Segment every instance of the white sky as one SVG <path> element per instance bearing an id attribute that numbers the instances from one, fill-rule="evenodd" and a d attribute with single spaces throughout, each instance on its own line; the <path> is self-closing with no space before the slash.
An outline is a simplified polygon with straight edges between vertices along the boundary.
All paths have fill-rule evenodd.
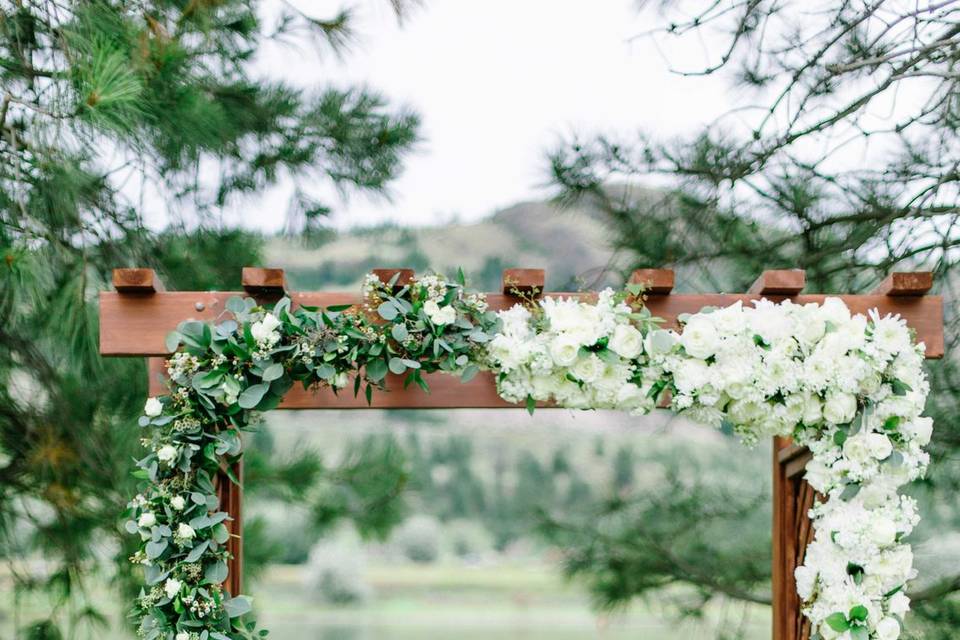
<path id="1" fill-rule="evenodd" d="M 546 151 L 569 133 L 648 131 L 664 137 L 687 133 L 729 109 L 736 96 L 722 78 L 682 79 L 667 72 L 665 64 L 648 39 L 629 39 L 654 25 L 649 16 L 640 16 L 630 0 L 487 0 L 483 2 L 428 0 L 399 26 L 386 0 L 363 0 L 356 8 L 358 44 L 342 62 L 332 56 L 318 57 L 311 49 L 268 48 L 257 64 L 264 75 L 281 76 L 308 88 L 363 83 L 382 92 L 392 100 L 409 105 L 421 113 L 423 142 L 408 160 L 403 175 L 392 185 L 392 202 L 355 197 L 339 205 L 334 222 L 341 227 L 393 220 L 407 224 L 441 223 L 452 219 L 473 220 L 521 200 L 546 196 Z M 269 231 L 281 228 L 292 185 L 287 183 L 241 205 L 227 215 L 228 220 Z M 340 3 L 323 0 L 300 0 L 298 6 L 318 16 L 328 17 Z M 691 51 L 690 65 L 697 66 L 709 51 Z"/>

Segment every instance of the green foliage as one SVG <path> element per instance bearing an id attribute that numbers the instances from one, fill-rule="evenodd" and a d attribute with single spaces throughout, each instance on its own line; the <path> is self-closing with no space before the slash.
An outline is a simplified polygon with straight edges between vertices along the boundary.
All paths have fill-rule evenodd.
<path id="1" fill-rule="evenodd" d="M 96 291 L 108 285 L 110 268 L 128 265 L 157 267 L 170 288 L 221 288 L 237 281 L 240 266 L 259 262 L 261 240 L 253 235 L 216 228 L 218 205 L 286 178 L 332 183 L 343 193 L 380 191 L 399 171 L 402 158 L 417 138 L 417 116 L 391 106 L 377 92 L 348 87 L 301 90 L 281 82 L 252 77 L 249 64 L 269 36 L 293 44 L 318 37 L 340 49 L 351 27 L 346 12 L 326 21 L 285 9 L 275 25 L 261 21 L 261 3 L 248 1 L 129 3 L 101 0 L 77 3 L 8 3 L 0 9 L 0 252 L 0 406 L 0 530 L 0 557 L 13 567 L 28 554 L 42 553 L 51 566 L 50 579 L 37 579 L 14 570 L 14 590 L 21 595 L 43 594 L 52 601 L 48 618 L 33 624 L 29 633 L 36 637 L 74 636 L 96 616 L 70 614 L 88 610 L 84 579 L 99 566 L 92 555 L 93 545 L 106 537 L 120 540 L 116 506 L 133 485 L 124 467 L 136 450 L 137 434 L 128 428 L 146 391 L 143 363 L 98 358 Z M 168 219 L 186 219 L 191 223 L 156 234 L 144 228 L 143 202 L 166 202 Z M 311 463 L 306 459 L 283 470 L 262 469 L 277 493 L 295 495 L 302 489 L 278 487 Z M 130 588 L 126 543 L 121 541 L 116 572 L 120 585 Z M 296 224 L 317 224 L 328 207 L 312 198 L 311 219 Z M 31 503 L 55 516 L 40 520 L 16 505 Z"/>

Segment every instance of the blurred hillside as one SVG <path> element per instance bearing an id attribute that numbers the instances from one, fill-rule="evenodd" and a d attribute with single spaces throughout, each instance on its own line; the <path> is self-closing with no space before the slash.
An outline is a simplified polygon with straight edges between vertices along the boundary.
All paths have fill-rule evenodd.
<path id="1" fill-rule="evenodd" d="M 608 232 L 597 211 L 581 206 L 561 210 L 545 202 L 524 202 L 502 209 L 487 219 L 475 223 L 413 228 L 391 225 L 363 228 L 342 232 L 329 232 L 309 239 L 278 237 L 268 241 L 264 263 L 285 269 L 292 287 L 303 290 L 348 289 L 358 285 L 363 275 L 376 267 L 409 267 L 421 272 L 430 269 L 451 274 L 461 266 L 475 289 L 496 291 L 500 285 L 502 269 L 513 267 L 545 268 L 547 273 L 547 288 L 558 291 L 593 287 L 620 282 L 619 265 L 611 251 Z"/>

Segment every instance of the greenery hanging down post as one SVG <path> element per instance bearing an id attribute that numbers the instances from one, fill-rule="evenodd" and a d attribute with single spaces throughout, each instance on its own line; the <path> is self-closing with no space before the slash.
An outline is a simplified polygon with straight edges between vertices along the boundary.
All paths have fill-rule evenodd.
<path id="1" fill-rule="evenodd" d="M 945 294 L 947 357 L 931 367 L 931 412 L 939 424 L 931 449 L 934 461 L 928 482 L 913 492 L 932 503 L 955 505 L 956 465 L 950 465 L 959 444 L 960 379 L 954 354 L 957 337 L 957 265 L 960 213 L 960 109 L 957 65 L 960 60 L 960 3 L 812 3 L 795 0 L 777 3 L 737 0 L 721 2 L 644 2 L 659 26 L 637 37 L 653 40 L 672 72 L 687 77 L 695 92 L 698 76 L 726 74 L 741 93 L 740 105 L 695 135 L 667 141 L 648 131 L 635 136 L 610 131 L 567 141 L 549 156 L 552 175 L 563 203 L 586 197 L 606 212 L 614 244 L 625 259 L 624 268 L 676 266 L 681 286 L 743 291 L 764 268 L 805 268 L 810 291 L 867 290 L 892 270 L 933 270 L 938 291 Z M 661 563 L 659 547 L 670 549 L 671 533 L 644 523 L 678 515 L 644 499 L 614 508 L 611 516 L 627 532 L 636 527 L 656 543 L 642 548 L 613 539 L 603 557 L 622 559 L 615 565 L 603 562 L 591 541 L 598 531 L 588 522 L 566 537 L 577 560 L 572 570 L 589 577 L 606 603 L 622 602 L 656 587 L 657 581 L 632 581 L 628 577 L 656 565 L 663 580 L 693 583 L 706 600 L 721 594 L 748 601 L 766 597 L 768 539 L 703 539 L 686 558 L 694 566 L 732 552 L 745 559 L 740 572 L 730 562 L 707 578 L 685 571 L 681 563 Z M 945 575 L 914 588 L 915 627 L 938 637 L 952 637 L 960 621 L 960 603 L 950 595 L 960 589 L 960 576 Z M 739 507 L 725 496 L 707 494 L 683 516 L 690 527 L 715 514 L 730 513 L 735 520 Z M 660 192 L 629 187 L 655 176 L 672 178 L 674 187 Z M 680 50 L 704 52 L 704 64 L 679 67 Z M 950 509 L 937 521 L 939 528 L 955 529 L 959 513 Z M 932 529 L 918 531 L 921 539 L 936 535 Z"/>
<path id="2" fill-rule="evenodd" d="M 86 632 L 102 636 L 106 621 L 85 578 L 104 566 L 93 554 L 98 541 L 108 540 L 119 547 L 115 571 L 121 585 L 128 586 L 126 540 L 115 511 L 133 485 L 125 461 L 137 452 L 137 434 L 128 429 L 147 387 L 143 363 L 98 358 L 95 291 L 109 286 L 110 269 L 123 265 L 156 267 L 171 288 L 220 288 L 236 280 L 242 266 L 259 262 L 260 238 L 219 228 L 219 212 L 286 179 L 296 187 L 288 216 L 299 226 L 316 224 L 336 203 L 321 201 L 309 187 L 319 182 L 343 192 L 383 193 L 417 140 L 418 117 L 367 88 L 298 87 L 256 74 L 252 61 L 270 45 L 344 54 L 354 25 L 347 10 L 323 20 L 285 8 L 274 18 L 265 18 L 264 3 L 242 0 L 202 2 L 92 0 L 83 2 L 7 2 L 0 9 L 0 315 L 4 320 L 0 333 L 0 557 L 13 577 L 17 603 L 42 594 L 53 602 L 41 620 L 27 619 L 21 631 L 39 639 Z M 269 489 L 290 478 L 264 458 L 252 466 L 247 490 Z M 169 224 L 160 236 L 145 228 L 144 208 L 160 201 Z M 40 578 L 23 569 L 25 560 L 39 552 L 50 566 Z M 331 474 L 311 457 L 300 461 L 314 476 Z M 329 518 L 356 514 L 330 504 Z"/>

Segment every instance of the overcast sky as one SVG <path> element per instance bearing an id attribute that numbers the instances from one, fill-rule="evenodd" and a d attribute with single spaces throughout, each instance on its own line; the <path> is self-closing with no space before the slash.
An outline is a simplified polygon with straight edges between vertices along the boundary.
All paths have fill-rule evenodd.
<path id="1" fill-rule="evenodd" d="M 363 83 L 420 112 L 424 139 L 416 153 L 408 158 L 403 175 L 392 185 L 392 202 L 355 197 L 337 207 L 336 226 L 365 225 L 389 219 L 411 224 L 441 223 L 453 219 L 474 220 L 520 200 L 545 197 L 546 151 L 573 132 L 632 131 L 641 129 L 665 136 L 683 134 L 724 112 L 736 97 L 721 79 L 684 79 L 671 75 L 650 40 L 630 38 L 654 25 L 649 16 L 639 16 L 630 0 L 487 0 L 478 3 L 459 0 L 428 0 L 399 25 L 386 0 L 359 0 L 355 25 L 361 39 L 343 62 L 332 56 L 320 58 L 309 49 L 267 48 L 257 64 L 264 74 L 280 75 L 308 88 Z M 292 185 L 286 184 L 240 206 L 227 217 L 268 231 L 280 229 Z M 328 16 L 340 3 L 323 0 L 301 0 L 298 5 L 318 16 Z M 689 51 L 691 65 L 702 61 L 708 51 Z"/>

